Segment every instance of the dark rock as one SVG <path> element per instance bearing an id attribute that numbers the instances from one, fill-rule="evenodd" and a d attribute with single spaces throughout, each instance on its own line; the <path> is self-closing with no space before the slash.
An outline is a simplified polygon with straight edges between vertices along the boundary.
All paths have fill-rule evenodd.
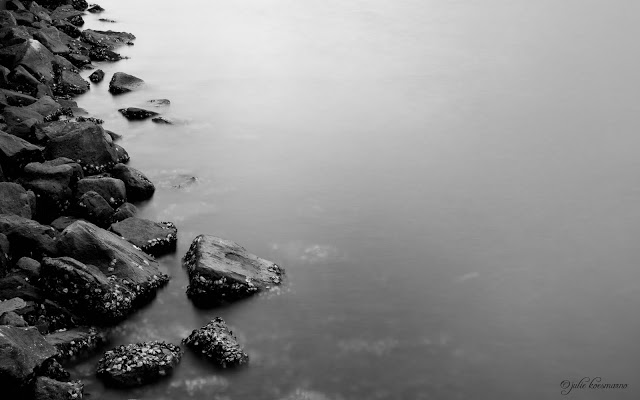
<path id="1" fill-rule="evenodd" d="M 144 82 L 143 80 L 131 75 L 124 73 L 120 72 L 116 72 L 113 76 L 109 84 L 109 91 L 113 94 L 119 94 L 129 92 L 136 89 L 140 87 Z"/>
<path id="2" fill-rule="evenodd" d="M 23 93 L 13 91 L 5 89 L 0 89 L 0 93 L 6 100 L 6 105 L 11 106 L 21 107 L 29 105 L 35 102 L 37 99 L 31 96 L 27 95 Z"/>
<path id="3" fill-rule="evenodd" d="M 97 376 L 107 384 L 120 387 L 130 387 L 143 385 L 157 380 L 170 374 L 175 367 L 180 361 L 182 353 L 178 346 L 160 341 L 154 341 L 121 346 L 106 352 L 98 363 L 97 370 Z"/>
<path id="4" fill-rule="evenodd" d="M 11 71 L 7 68 L 1 65 L 0 66 L 0 88 L 8 88 L 9 86 L 9 75 Z"/>
<path id="5" fill-rule="evenodd" d="M 7 312 L 0 315 L 0 325 L 7 325 L 17 327 L 27 327 L 28 323 L 19 315 L 12 311 L 11 312 Z"/>
<path id="6" fill-rule="evenodd" d="M 53 255 L 57 254 L 56 241 L 58 234 L 52 227 L 42 225 L 33 220 L 14 215 L 0 214 L 0 232 L 7 236 L 10 243 L 14 259 L 19 257 L 26 256 L 36 259 L 40 259 L 44 255 Z"/>
<path id="7" fill-rule="evenodd" d="M 114 207 L 117 207 L 127 201 L 125 184 L 119 179 L 107 177 L 88 177 L 78 181 L 77 191 L 77 195 L 81 196 L 89 191 L 95 191 L 106 200 Z"/>
<path id="8" fill-rule="evenodd" d="M 130 157 L 126 150 L 121 146 L 119 145 L 114 143 L 113 146 L 114 147 L 116 152 L 117 162 L 119 164 L 125 164 L 130 161 Z"/>
<path id="9" fill-rule="evenodd" d="M 8 77 L 10 85 L 13 89 L 31 94 L 35 94 L 40 83 L 37 79 L 22 66 L 18 65 L 9 75 Z"/>
<path id="10" fill-rule="evenodd" d="M 62 231 L 72 224 L 78 220 L 80 219 L 76 217 L 66 216 L 61 216 L 56 219 L 50 223 L 50 227 L 51 226 L 58 231 Z"/>
<path id="11" fill-rule="evenodd" d="M 74 8 L 75 9 L 81 11 L 86 10 L 88 6 L 88 4 L 86 0 L 71 0 L 71 3 Z"/>
<path id="12" fill-rule="evenodd" d="M 7 10 L 13 10 L 11 11 L 20 10 L 26 10 L 26 8 L 22 3 L 21 1 L 17 0 L 9 0 L 5 2 L 5 6 Z"/>
<path id="13" fill-rule="evenodd" d="M 45 148 L 45 154 L 48 159 L 54 159 L 60 157 L 67 157 L 79 163 L 82 167 L 85 173 L 100 173 L 113 167 L 117 162 L 119 157 L 115 146 L 107 140 L 105 131 L 100 125 L 90 122 L 70 122 L 62 125 L 50 126 L 49 136 L 49 141 Z"/>
<path id="14" fill-rule="evenodd" d="M 63 107 L 49 96 L 43 96 L 33 103 L 27 106 L 23 107 L 26 110 L 32 111 L 37 113 L 41 115 L 45 119 L 50 118 L 58 113 L 58 111 Z"/>
<path id="15" fill-rule="evenodd" d="M 95 4 L 93 5 L 87 9 L 88 12 L 95 13 L 100 13 L 104 11 L 105 11 L 104 8 L 97 4 Z"/>
<path id="16" fill-rule="evenodd" d="M 10 182 L 0 182 L 0 214 L 11 214 L 30 219 L 32 217 L 31 213 L 31 209 L 28 197 L 27 192 L 23 187 L 18 184 Z"/>
<path id="17" fill-rule="evenodd" d="M 84 14 L 82 11 L 74 9 L 71 5 L 65 5 L 58 6 L 50 15 L 52 20 L 66 20 L 73 23 L 72 19 L 76 17 L 80 17 Z M 79 25 L 73 24 L 77 26 L 81 26 Z"/>
<path id="18" fill-rule="evenodd" d="M 219 366 L 225 368 L 239 366 L 248 363 L 249 359 L 248 355 L 244 352 L 222 318 L 217 317 L 203 327 L 195 330 L 182 342 L 197 353 L 201 354 Z"/>
<path id="19" fill-rule="evenodd" d="M 36 146 L 16 136 L 0 131 L 0 163 L 5 174 L 11 176 L 21 170 L 24 166 L 30 162 L 35 162 L 43 160 L 43 151 L 42 147 Z M 7 110 L 5 108 L 5 116 Z"/>
<path id="20" fill-rule="evenodd" d="M 155 187 L 151 181 L 141 172 L 136 169 L 123 164 L 117 164 L 111 171 L 112 176 L 123 181 L 126 188 L 126 192 L 130 201 L 138 201 L 145 200 L 153 196 L 155 191 Z"/>
<path id="21" fill-rule="evenodd" d="M 25 107 L 19 107 L 9 106 L 4 109 L 2 114 L 8 126 L 7 131 L 12 135 L 14 135 L 22 139 L 29 139 L 36 125 L 44 121 L 44 117 L 35 111 L 30 110 Z"/>
<path id="22" fill-rule="evenodd" d="M 155 112 L 143 109 L 134 107 L 128 107 L 130 108 L 119 109 L 118 111 L 128 119 L 131 120 L 143 120 L 160 114 Z"/>
<path id="23" fill-rule="evenodd" d="M 10 253 L 10 243 L 6 235 L 0 233 L 0 278 L 6 276 L 9 266 L 9 261 L 11 260 Z"/>
<path id="24" fill-rule="evenodd" d="M 23 277 L 27 281 L 35 285 L 39 285 L 41 265 L 37 260 L 32 259 L 28 257 L 21 257 L 17 262 L 14 268 L 13 272 Z"/>
<path id="25" fill-rule="evenodd" d="M 12 13 L 18 24 L 19 25 L 31 26 L 36 20 L 34 14 L 33 14 L 27 10 L 12 10 L 14 11 L 9 11 Z"/>
<path id="26" fill-rule="evenodd" d="M 104 22 L 113 23 L 117 22 L 115 20 L 103 18 L 100 18 L 99 21 Z"/>
<path id="27" fill-rule="evenodd" d="M 63 382 L 46 377 L 37 377 L 34 392 L 34 400 L 73 400 L 82 399 L 83 396 L 84 386 L 80 381 L 67 382 Z"/>
<path id="28" fill-rule="evenodd" d="M 88 56 L 81 54 L 68 54 L 67 59 L 73 66 L 78 68 L 82 67 L 91 63 L 91 58 Z"/>
<path id="29" fill-rule="evenodd" d="M 111 225 L 110 230 L 141 249 L 148 254 L 157 255 L 163 254 L 168 252 L 175 251 L 177 239 L 177 229 L 173 223 L 169 222 L 160 222 L 160 223 L 140 218 L 132 217 Z"/>
<path id="30" fill-rule="evenodd" d="M 10 26 L 5 28 L 0 27 L 0 44 L 4 47 L 9 47 L 14 45 L 23 44 L 28 41 L 33 39 L 32 34 L 28 28 L 24 26 Z"/>
<path id="31" fill-rule="evenodd" d="M 110 225 L 113 219 L 114 209 L 109 204 L 101 195 L 94 191 L 88 191 L 82 195 L 78 203 L 78 210 L 77 215 L 101 227 L 106 228 Z"/>
<path id="32" fill-rule="evenodd" d="M 153 99 L 148 102 L 155 106 L 159 107 L 163 106 L 167 106 L 170 105 L 170 100 L 166 99 Z"/>
<path id="33" fill-rule="evenodd" d="M 69 47 L 65 45 L 62 41 L 60 37 L 61 32 L 57 28 L 53 27 L 49 27 L 44 29 L 40 29 L 34 34 L 34 38 L 38 40 L 54 54 L 68 54 L 70 51 Z"/>
<path id="34" fill-rule="evenodd" d="M 7 10 L 0 10 L 0 26 L 3 27 L 17 26 L 17 22 L 15 18 L 11 12 Z"/>
<path id="35" fill-rule="evenodd" d="M 3 389 L 3 395 L 10 395 L 6 398 L 12 398 L 10 394 L 14 394 L 20 389 L 26 389 L 33 381 L 37 372 L 43 365 L 48 360 L 56 355 L 56 349 L 46 341 L 36 328 L 22 328 L 10 326 L 0 326 L 0 384 Z"/>
<path id="36" fill-rule="evenodd" d="M 62 70 L 57 78 L 56 83 L 54 89 L 55 94 L 59 96 L 68 96 L 82 94 L 88 91 L 90 87 L 89 83 L 82 78 L 79 74 L 72 71 L 66 70 Z"/>
<path id="37" fill-rule="evenodd" d="M 23 66 L 38 80 L 46 84 L 51 84 L 54 79 L 53 63 L 54 59 L 54 55 L 43 45 L 38 41 L 32 39 L 0 50 L 0 63 L 8 67 L 13 68 L 19 65 Z"/>
<path id="38" fill-rule="evenodd" d="M 105 48 L 111 50 L 128 43 L 135 39 L 135 36 L 129 33 L 123 32 L 105 31 L 101 31 L 86 29 L 81 34 L 84 41 L 94 46 Z"/>
<path id="39" fill-rule="evenodd" d="M 110 232 L 84 221 L 80 220 L 67 227 L 62 233 L 58 241 L 58 249 L 60 253 L 70 256 L 83 263 L 92 265 L 100 269 L 103 273 L 117 278 L 121 287 L 129 289 L 135 295 L 132 300 L 135 305 L 142 305 L 154 297 L 157 289 L 168 282 L 169 277 L 160 271 L 158 263 L 133 245 Z"/>
<path id="40" fill-rule="evenodd" d="M 160 116 L 161 117 L 156 117 L 152 118 L 152 121 L 156 123 L 163 124 L 172 125 L 173 123 L 172 121 L 164 117 Z"/>
<path id="41" fill-rule="evenodd" d="M 72 38 L 79 38 L 81 34 L 81 30 L 77 27 L 69 22 L 65 20 L 56 19 L 58 20 L 53 20 L 53 25 L 62 32 L 66 34 Z"/>
<path id="42" fill-rule="evenodd" d="M 95 71 L 89 76 L 90 81 L 96 83 L 100 82 L 104 79 L 105 73 L 100 69 L 99 69 Z"/>
<path id="43" fill-rule="evenodd" d="M 115 212 L 113 216 L 113 221 L 116 222 L 122 221 L 128 218 L 134 217 L 137 212 L 137 208 L 133 204 L 129 203 L 125 203 L 119 207 Z"/>
<path id="44" fill-rule="evenodd" d="M 69 257 L 44 258 L 42 264 L 41 279 L 48 295 L 77 313 L 86 316 L 87 320 L 96 324 L 111 324 L 122 320 L 134 311 L 135 294 L 121 280 L 114 276 L 107 277 L 101 270 L 92 265 L 87 265 Z"/>
<path id="45" fill-rule="evenodd" d="M 38 372 L 39 375 L 59 381 L 64 382 L 70 382 L 70 376 L 69 372 L 64 369 L 56 359 L 48 359 L 45 363 L 41 369 Z"/>
<path id="46" fill-rule="evenodd" d="M 246 251 L 243 247 L 232 241 L 206 235 L 200 235 L 195 238 L 183 260 L 183 264 L 187 269 L 190 284 L 187 289 L 187 294 L 193 301 L 204 305 L 222 303 L 247 297 L 261 291 L 268 290 L 281 283 L 284 272 L 282 268 L 274 263 L 258 257 Z"/>
<path id="47" fill-rule="evenodd" d="M 48 11 L 43 7 L 34 1 L 29 5 L 29 11 L 34 14 L 37 20 L 45 22 L 49 25 L 52 21 Z"/>
<path id="48" fill-rule="evenodd" d="M 108 338 L 106 334 L 94 328 L 82 327 L 52 333 L 45 336 L 45 340 L 56 348 L 58 352 L 58 358 L 62 361 L 78 361 L 83 358 L 93 355 L 101 348 L 108 343 Z"/>
<path id="49" fill-rule="evenodd" d="M 98 61 L 118 61 L 124 59 L 121 55 L 113 51 L 103 47 L 95 47 L 89 51 L 89 55 L 91 60 Z"/>

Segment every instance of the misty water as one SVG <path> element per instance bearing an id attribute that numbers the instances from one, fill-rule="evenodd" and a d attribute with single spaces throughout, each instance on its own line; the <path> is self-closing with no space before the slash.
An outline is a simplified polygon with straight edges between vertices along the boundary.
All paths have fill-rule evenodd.
<path id="1" fill-rule="evenodd" d="M 177 253 L 159 259 L 172 280 L 153 302 L 115 330 L 113 345 L 159 339 L 176 343 L 217 315 L 225 319 L 251 358 L 249 367 L 236 370 L 219 370 L 187 351 L 171 379 L 125 392 L 105 388 L 94 377 L 96 357 L 71 369 L 74 377 L 83 379 L 91 399 L 280 399 L 300 389 L 331 399 L 562 399 L 560 381 L 600 376 L 604 382 L 630 384 L 626 390 L 577 390 L 570 395 L 582 399 L 639 398 L 640 272 L 640 104 L 639 3 L 630 1 L 487 0 L 483 1 L 376 0 L 100 1 L 106 12 L 85 17 L 87 28 L 133 32 L 136 44 L 119 50 L 130 59 L 114 63 L 96 63 L 108 76 L 77 101 L 123 138 L 120 143 L 131 154 L 131 165 L 146 173 L 158 188 L 152 200 L 140 205 L 140 217 L 175 222 L 180 232 Z M 286 268 L 287 285 L 279 292 L 216 309 L 196 310 L 185 295 L 187 278 L 180 262 L 192 239 L 201 232 L 231 239 Z M 107 91 L 109 78 L 118 70 L 146 80 L 143 89 L 113 98 Z M 130 105 L 153 109 L 176 121 L 174 125 L 127 121 L 116 110 Z M 148 99 L 170 98 L 172 105 L 155 109 Z"/>

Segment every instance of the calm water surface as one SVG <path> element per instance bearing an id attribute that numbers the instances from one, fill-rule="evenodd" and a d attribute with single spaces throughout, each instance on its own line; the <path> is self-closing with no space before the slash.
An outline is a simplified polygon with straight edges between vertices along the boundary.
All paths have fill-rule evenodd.
<path id="1" fill-rule="evenodd" d="M 421 0 L 209 0 L 124 2 L 101 0 L 106 13 L 86 16 L 87 27 L 134 32 L 138 41 L 121 51 L 130 60 L 99 65 L 108 76 L 78 103 L 124 137 L 121 143 L 132 155 L 131 165 L 144 171 L 157 185 L 156 197 L 141 207 L 141 217 L 174 221 L 180 229 L 178 252 L 160 260 L 173 279 L 155 301 L 116 330 L 115 344 L 158 339 L 176 342 L 217 315 L 227 320 L 252 359 L 248 369 L 219 371 L 188 352 L 170 380 L 128 392 L 107 390 L 93 376 L 96 358 L 73 369 L 75 377 L 85 379 L 92 399 L 279 399 L 298 389 L 321 393 L 329 399 L 562 399 L 560 381 L 600 376 L 605 382 L 630 384 L 625 391 L 576 390 L 571 396 L 582 399 L 633 399 L 640 397 L 640 245 L 640 74 L 638 1 L 538 0 L 435 1 Z M 229 238 L 286 268 L 290 285 L 279 294 L 251 299 L 221 309 L 197 310 L 184 296 L 187 280 L 180 261 L 192 239 L 202 232 Z M 144 105 L 155 97 L 172 100 L 161 112 L 179 122 L 172 126 L 127 122 L 116 109 Z M 114 71 L 130 72 L 148 82 L 143 90 L 113 98 L 107 92 L 108 80 Z M 117 25 L 97 21 L 99 17 L 118 20 Z"/>

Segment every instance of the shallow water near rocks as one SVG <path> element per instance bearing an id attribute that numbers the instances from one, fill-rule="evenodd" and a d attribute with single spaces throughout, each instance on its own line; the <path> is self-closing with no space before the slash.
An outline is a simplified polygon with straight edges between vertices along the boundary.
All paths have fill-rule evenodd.
<path id="1" fill-rule="evenodd" d="M 632 2 L 489 0 L 480 2 L 399 0 L 137 1 L 102 0 L 105 13 L 85 16 L 88 28 L 134 32 L 136 45 L 120 49 L 130 60 L 98 64 L 106 73 L 105 80 L 79 99 L 79 104 L 121 136 L 135 166 L 158 185 L 154 199 L 140 206 L 140 217 L 175 222 L 180 232 L 177 253 L 159 259 L 173 279 L 154 302 L 116 329 L 113 345 L 160 339 L 176 343 L 217 315 L 225 319 L 251 358 L 249 367 L 221 372 L 187 351 L 171 379 L 125 392 L 105 388 L 93 377 L 98 356 L 72 369 L 75 378 L 84 378 L 90 399 L 279 399 L 299 389 L 319 393 L 329 399 L 537 399 L 561 397 L 561 381 L 601 376 L 605 382 L 630 384 L 626 390 L 579 390 L 580 399 L 637 399 L 639 340 L 640 267 L 639 113 L 639 56 L 634 50 L 640 27 L 635 20 L 640 6 Z M 257 297 L 215 310 L 196 310 L 185 296 L 187 279 L 180 262 L 192 239 L 201 232 L 235 240 L 251 251 L 285 267 L 289 284 L 278 294 Z M 107 91 L 110 76 L 119 70 L 146 80 L 144 89 L 113 97 Z M 126 121 L 116 110 L 126 107 L 147 107 L 177 122 L 173 125 Z M 172 104 L 157 107 L 148 100 L 167 98 Z"/>

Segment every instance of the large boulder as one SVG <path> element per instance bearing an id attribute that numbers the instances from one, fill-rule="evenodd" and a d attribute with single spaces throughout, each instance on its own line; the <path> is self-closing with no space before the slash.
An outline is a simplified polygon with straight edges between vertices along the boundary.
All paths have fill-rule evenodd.
<path id="1" fill-rule="evenodd" d="M 156 222 L 140 218 L 132 217 L 111 225 L 110 230 L 141 249 L 148 254 L 157 255 L 163 254 L 168 252 L 175 251 L 177 240 L 177 229 L 173 223 L 169 222 Z"/>
<path id="2" fill-rule="evenodd" d="M 154 185 L 143 173 L 136 169 L 121 163 L 115 166 L 110 172 L 112 176 L 124 182 L 126 188 L 127 198 L 131 201 L 138 201 L 145 200 L 153 196 L 155 189 Z"/>
<path id="3" fill-rule="evenodd" d="M 78 73 L 70 70 L 62 69 L 58 74 L 54 88 L 54 92 L 59 96 L 69 96 L 82 94 L 88 91 L 90 87 L 89 83 L 82 78 Z"/>
<path id="4" fill-rule="evenodd" d="M 249 359 L 248 355 L 244 352 L 222 318 L 216 317 L 205 326 L 195 330 L 186 338 L 182 342 L 196 352 L 202 355 L 219 366 L 225 368 L 239 366 L 248 363 Z"/>
<path id="5" fill-rule="evenodd" d="M 0 50 L 0 63 L 10 68 L 13 68 L 19 65 L 23 66 L 40 81 L 46 84 L 51 84 L 55 78 L 53 69 L 54 55 L 42 44 L 38 40 L 31 39 Z"/>
<path id="6" fill-rule="evenodd" d="M 274 263 L 250 253 L 240 245 L 232 241 L 208 235 L 199 235 L 192 243 L 183 260 L 183 264 L 187 270 L 189 278 L 189 285 L 187 289 L 187 295 L 195 302 L 204 305 L 222 303 L 232 301 L 250 296 L 258 292 L 268 290 L 281 283 L 285 271 Z"/>
<path id="7" fill-rule="evenodd" d="M 108 338 L 106 334 L 91 327 L 81 327 L 52 333 L 45 336 L 45 340 L 56 348 L 58 352 L 58 359 L 62 361 L 72 360 L 76 361 L 82 358 L 93 355 L 108 342 Z"/>
<path id="8" fill-rule="evenodd" d="M 34 33 L 34 38 L 41 42 L 43 45 L 53 53 L 58 55 L 65 54 L 69 54 L 70 50 L 68 46 L 64 44 L 61 38 L 62 33 L 56 28 L 52 26 L 46 28 L 40 29 Z"/>
<path id="9" fill-rule="evenodd" d="M 21 107 L 29 105 L 37 101 L 37 99 L 31 96 L 18 92 L 5 89 L 0 89 L 0 96 L 7 101 L 6 102 L 5 106 L 14 106 Z"/>
<path id="10" fill-rule="evenodd" d="M 0 164 L 5 174 L 10 176 L 14 175 L 22 169 L 28 163 L 33 162 L 42 161 L 43 157 L 43 148 L 32 144 L 16 136 L 0 131 Z"/>
<path id="11" fill-rule="evenodd" d="M 23 106 L 19 107 L 9 106 L 4 108 L 2 114 L 7 124 L 7 133 L 29 141 L 35 126 L 44 121 L 44 117 L 42 115 L 35 111 Z"/>
<path id="12" fill-rule="evenodd" d="M 129 92 L 134 90 L 140 87 L 144 82 L 143 80 L 134 76 L 121 72 L 115 72 L 109 84 L 109 91 L 113 94 L 119 94 Z"/>
<path id="13" fill-rule="evenodd" d="M 89 174 L 102 172 L 111 168 L 118 162 L 118 153 L 114 144 L 109 142 L 106 134 L 103 128 L 99 125 L 89 121 L 84 122 L 69 122 L 57 126 L 49 132 L 49 140 L 45 147 L 45 158 L 52 159 L 63 157 L 69 158 L 80 164 L 85 172 Z"/>
<path id="14" fill-rule="evenodd" d="M 135 39 L 135 36 L 126 32 L 104 31 L 93 30 L 91 29 L 85 29 L 81 35 L 83 40 L 93 46 L 102 47 L 112 50 L 122 45 L 131 43 L 131 41 Z"/>
<path id="15" fill-rule="evenodd" d="M 22 65 L 18 65 L 9 73 L 8 77 L 9 85 L 12 89 L 30 94 L 36 96 L 40 82 L 35 76 L 25 69 Z"/>
<path id="16" fill-rule="evenodd" d="M 117 207 L 126 202 L 127 198 L 126 188 L 124 182 L 118 179 L 104 176 L 90 176 L 78 181 L 77 190 L 77 195 L 81 196 L 87 192 L 94 191 L 103 197 L 113 207 Z"/>
<path id="17" fill-rule="evenodd" d="M 99 324 L 109 324 L 117 322 L 131 314 L 134 310 L 133 301 L 136 295 L 114 275 L 109 277 L 94 265 L 87 265 L 69 257 L 43 258 L 41 273 L 41 280 L 47 294 L 63 305 L 80 315 L 86 316 L 89 322 Z"/>
<path id="18" fill-rule="evenodd" d="M 42 225 L 35 221 L 15 215 L 0 214 L 0 233 L 6 235 L 10 242 L 12 255 L 16 259 L 23 256 L 39 259 L 43 256 L 57 254 L 57 246 L 56 239 L 58 235 L 57 231 L 53 227 Z"/>
<path id="19" fill-rule="evenodd" d="M 29 197 L 26 190 L 18 184 L 9 182 L 0 182 L 0 214 L 12 214 L 29 219 L 32 217 L 31 210 L 31 206 L 29 201 Z"/>
<path id="20" fill-rule="evenodd" d="M 109 204 L 101 195 L 94 191 L 87 191 L 79 198 L 76 215 L 85 219 L 100 227 L 107 228 L 113 222 L 114 209 Z"/>
<path id="21" fill-rule="evenodd" d="M 83 397 L 84 386 L 81 381 L 63 382 L 47 377 L 39 376 L 36 381 L 34 391 L 34 400 L 75 400 L 82 399 Z"/>
<path id="22" fill-rule="evenodd" d="M 152 299 L 158 289 L 169 281 L 169 277 L 160 271 L 158 262 L 133 245 L 114 234 L 85 221 L 79 220 L 68 226 L 62 233 L 58 241 L 58 249 L 60 253 L 74 258 L 83 263 L 95 266 L 107 275 L 116 277 L 122 286 L 126 287 L 134 293 L 133 305 L 141 305 Z"/>
<path id="23" fill-rule="evenodd" d="M 24 328 L 9 326 L 0 326 L 0 385 L 3 389 L 3 395 L 8 395 L 7 399 L 23 390 L 24 390 L 33 382 L 39 369 L 44 365 L 46 361 L 54 357 L 57 352 L 54 346 L 50 345 L 38 331 L 37 329 L 32 327 Z"/>
<path id="24" fill-rule="evenodd" d="M 82 26 L 84 23 L 81 16 L 84 14 L 82 11 L 74 9 L 71 5 L 61 5 L 54 10 L 50 15 L 52 20 L 65 20 L 76 26 Z"/>
<path id="25" fill-rule="evenodd" d="M 7 10 L 0 10 L 0 26 L 4 27 L 17 26 L 17 22 L 15 18 L 11 12 Z"/>
<path id="26" fill-rule="evenodd" d="M 41 265 L 38 261 L 28 257 L 21 257 L 16 263 L 12 272 L 21 276 L 22 276 L 26 281 L 38 286 L 40 279 L 40 275 Z"/>
<path id="27" fill-rule="evenodd" d="M 122 387 L 131 387 L 143 385 L 155 381 L 170 374 L 175 367 L 180 361 L 182 353 L 179 347 L 172 344 L 160 341 L 153 341 L 120 346 L 105 353 L 98 363 L 97 370 L 97 376 L 103 380 L 107 385 Z"/>

